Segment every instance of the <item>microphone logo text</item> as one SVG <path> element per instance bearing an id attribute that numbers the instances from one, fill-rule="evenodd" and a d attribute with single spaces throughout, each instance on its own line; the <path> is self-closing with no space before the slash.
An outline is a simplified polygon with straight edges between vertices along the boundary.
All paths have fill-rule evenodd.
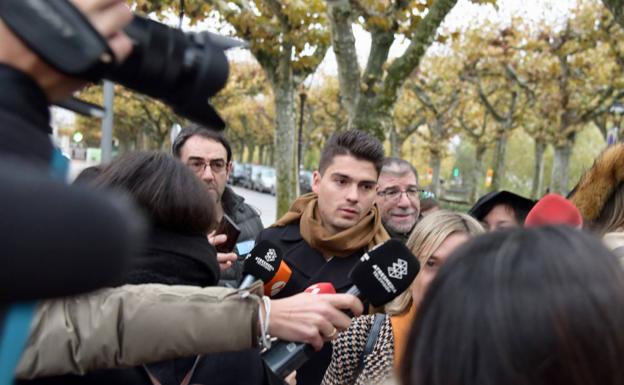
<path id="1" fill-rule="evenodd" d="M 379 266 L 375 264 L 374 266 L 373 264 L 373 275 L 382 286 L 388 293 L 396 293 L 397 289 L 396 288 L 388 277 Z"/>

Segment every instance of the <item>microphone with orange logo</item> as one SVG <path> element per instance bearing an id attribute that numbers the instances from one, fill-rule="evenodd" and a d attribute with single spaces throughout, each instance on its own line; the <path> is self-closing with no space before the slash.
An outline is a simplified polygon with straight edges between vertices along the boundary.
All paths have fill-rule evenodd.
<path id="1" fill-rule="evenodd" d="M 272 297 L 281 291 L 286 285 L 290 279 L 292 274 L 292 271 L 288 265 L 282 260 L 281 261 L 277 270 L 277 271 L 270 281 L 264 284 L 264 291 L 265 295 Z"/>
<path id="2" fill-rule="evenodd" d="M 245 258 L 243 265 L 243 273 L 244 277 L 238 289 L 247 289 L 257 280 L 264 282 L 270 281 L 275 277 L 279 270 L 278 269 L 283 263 L 281 250 L 274 244 L 267 240 L 263 240 L 254 247 Z"/>

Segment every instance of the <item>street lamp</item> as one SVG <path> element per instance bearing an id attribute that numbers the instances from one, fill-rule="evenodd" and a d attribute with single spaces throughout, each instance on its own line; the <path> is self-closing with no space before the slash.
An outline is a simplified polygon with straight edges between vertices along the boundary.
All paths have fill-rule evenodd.
<path id="1" fill-rule="evenodd" d="M 613 144 L 619 140 L 619 135 L 621 127 L 622 118 L 624 117 L 624 105 L 619 101 L 615 101 L 609 109 L 609 112 L 613 115 L 614 119 L 614 125 L 611 132 L 608 136 L 607 140 L 607 144 L 609 145 Z"/>

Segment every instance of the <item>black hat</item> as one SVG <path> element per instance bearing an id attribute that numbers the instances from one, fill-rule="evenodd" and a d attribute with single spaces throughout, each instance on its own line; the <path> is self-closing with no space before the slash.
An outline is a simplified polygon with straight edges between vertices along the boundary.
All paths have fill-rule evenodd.
<path id="1" fill-rule="evenodd" d="M 491 211 L 494 206 L 502 203 L 511 206 L 520 222 L 524 222 L 525 217 L 534 205 L 535 201 L 529 199 L 508 191 L 502 190 L 504 191 L 494 191 L 482 196 L 468 212 L 468 214 L 480 221 Z"/>

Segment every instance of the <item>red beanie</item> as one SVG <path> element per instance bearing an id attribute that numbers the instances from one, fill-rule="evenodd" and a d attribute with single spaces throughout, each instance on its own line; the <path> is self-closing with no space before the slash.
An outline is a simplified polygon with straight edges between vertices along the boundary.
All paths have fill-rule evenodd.
<path id="1" fill-rule="evenodd" d="M 570 201 L 559 195 L 555 194 L 547 194 L 538 201 L 528 214 L 525 221 L 525 227 L 532 227 L 561 224 L 579 228 L 584 224 L 579 210 Z"/>

